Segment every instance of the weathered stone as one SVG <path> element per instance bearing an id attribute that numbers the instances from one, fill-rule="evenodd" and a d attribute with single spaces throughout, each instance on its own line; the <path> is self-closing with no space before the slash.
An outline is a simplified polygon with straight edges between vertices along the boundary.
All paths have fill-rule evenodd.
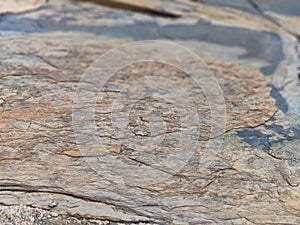
<path id="1" fill-rule="evenodd" d="M 198 1 L 201 2 L 218 5 L 221 6 L 230 7 L 238 9 L 255 14 L 259 15 L 259 12 L 252 6 L 254 5 L 250 3 L 252 2 L 248 0 L 201 0 Z"/>
<path id="2" fill-rule="evenodd" d="M 31 10 L 46 3 L 46 0 L 8 0 L 4 0 L 0 2 L 0 14 L 14 13 L 18 13 L 26 11 Z"/>
<path id="3" fill-rule="evenodd" d="M 281 0 L 277 1 L 278 0 L 273 0 L 269 1 L 265 0 L 254 0 L 253 2 L 255 3 L 257 7 L 262 13 L 264 15 L 280 25 L 282 28 L 288 31 L 293 34 L 300 35 L 300 6 L 298 1 L 294 0 L 289 0 L 285 1 Z"/>
<path id="4" fill-rule="evenodd" d="M 299 196 L 300 190 L 299 161 L 300 120 L 299 111 L 299 82 L 295 63 L 297 59 L 296 39 L 265 17 L 242 12 L 248 4 L 243 2 L 231 9 L 182 0 L 180 5 L 169 1 L 152 1 L 144 6 L 139 2 L 117 0 L 108 2 L 117 10 L 88 3 L 51 3 L 37 10 L 23 14 L 2 16 L 0 27 L 0 205 L 25 205 L 45 209 L 59 214 L 56 219 L 49 218 L 47 223 L 76 224 L 94 224 L 91 220 L 78 220 L 65 215 L 104 220 L 129 223 L 189 224 L 299 224 Z M 83 149 L 76 141 L 72 123 L 74 104 L 82 75 L 93 61 L 110 49 L 126 43 L 146 39 L 160 39 L 176 41 L 204 57 L 208 66 L 214 73 L 223 91 L 227 110 L 227 121 L 223 144 L 207 169 L 203 168 L 202 159 L 206 152 L 207 141 L 219 139 L 218 135 L 210 134 L 211 122 L 210 108 L 203 91 L 190 75 L 169 65 L 151 62 L 134 64 L 121 69 L 112 76 L 98 94 L 94 112 L 97 138 L 103 145 Z M 159 78 L 165 78 L 189 94 L 197 108 L 199 124 L 181 124 L 180 120 L 190 115 L 179 116 L 176 108 L 165 99 L 170 95 Z M 180 148 L 177 143 L 181 133 L 193 126 L 199 128 L 199 135 L 192 137 L 198 141 L 192 155 L 187 155 L 190 149 Z M 133 92 L 135 81 L 146 75 L 157 88 L 153 96 L 150 88 L 142 92 Z M 42 214 L 42 223 L 47 212 L 24 207 L 19 210 L 23 213 L 28 213 L 29 217 L 15 218 L 17 222 L 26 220 L 30 223 Z M 122 117 L 111 117 L 112 112 L 121 113 L 129 110 L 129 133 L 122 133 Z M 9 222 L 13 219 L 7 216 L 20 209 L 1 207 L 0 212 L 0 221 Z M 135 104 L 118 107 L 116 99 L 122 100 L 130 96 Z M 175 93 L 180 106 L 186 96 Z M 82 89 L 82 94 L 88 96 L 91 90 Z M 165 160 L 172 155 L 179 156 L 172 161 Z M 264 76 L 252 68 L 262 71 Z M 146 99 L 141 93 L 149 94 Z M 193 69 L 193 62 L 187 65 Z M 90 130 L 82 130 L 82 135 Z M 238 65 L 233 62 L 239 61 L 242 65 Z M 140 12 L 135 13 L 120 9 Z"/>
<path id="5" fill-rule="evenodd" d="M 81 219 L 74 217 L 58 215 L 57 213 L 45 210 L 34 208 L 23 206 L 10 206 L 8 207 L 0 206 L 0 216 L 2 224 L 22 224 L 26 225 L 39 224 L 50 225 L 54 224 L 67 225 L 84 225 L 82 224 L 104 225 L 113 224 L 109 221 L 105 221 L 89 219 Z M 121 225 L 123 224 L 115 223 L 115 225 Z M 139 224 L 142 225 L 142 223 Z"/>
<path id="6" fill-rule="evenodd" d="M 298 36 L 300 35 L 300 6 L 298 0 L 239 0 L 235 1 L 213 0 L 205 0 L 201 2 L 203 2 L 229 7 L 240 9 L 247 12 L 252 13 L 256 15 L 260 15 L 264 17 L 268 20 L 276 24 L 283 29 L 289 32 Z"/>

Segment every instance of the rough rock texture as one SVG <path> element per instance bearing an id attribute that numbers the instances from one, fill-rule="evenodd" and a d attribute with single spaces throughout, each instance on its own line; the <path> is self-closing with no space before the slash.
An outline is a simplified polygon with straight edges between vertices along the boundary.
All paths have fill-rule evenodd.
<path id="1" fill-rule="evenodd" d="M 296 0 L 232 0 L 203 0 L 202 2 L 215 4 L 217 5 L 235 8 L 257 15 L 261 15 L 266 19 L 279 26 L 291 33 L 299 36 L 300 32 L 299 28 L 300 26 L 300 3 Z"/>
<path id="2" fill-rule="evenodd" d="M 108 221 L 104 221 L 84 219 L 79 219 L 79 218 L 62 215 L 58 215 L 57 213 L 51 212 L 44 210 L 30 207 L 26 206 L 11 206 L 7 207 L 3 206 L 0 206 L 0 212 L 1 224 L 11 224 L 15 225 L 20 224 L 25 225 L 40 224 L 49 225 L 53 224 L 62 225 L 80 225 L 84 224 L 101 225 L 105 225 L 112 224 Z"/>
<path id="3" fill-rule="evenodd" d="M 0 22 L 0 202 L 0 224 L 114 224 L 119 223 L 154 224 L 300 224 L 300 151 L 300 119 L 299 44 L 290 27 L 284 24 L 296 13 L 279 1 L 208 1 L 148 1 L 143 5 L 138 1 L 115 0 L 111 1 L 95 1 L 91 3 L 78 1 L 74 2 L 51 2 L 30 12 L 2 16 Z M 177 68 L 157 62 L 145 62 L 133 64 L 119 70 L 107 81 L 104 87 L 96 92 L 90 89 L 89 83 L 79 82 L 83 74 L 98 57 L 112 48 L 131 42 L 150 39 L 159 39 L 175 42 L 184 46 L 203 57 L 208 67 L 204 71 L 213 71 L 223 92 L 226 108 L 226 125 L 223 136 L 211 134 L 212 123 L 209 103 L 203 91 L 190 75 Z M 88 113 L 93 112 L 97 131 L 92 134 L 83 128 L 91 119 L 83 117 L 82 130 L 73 125 L 76 118 L 76 99 L 79 92 L 83 97 L 95 92 L 95 111 L 86 104 L 79 105 Z M 224 139 L 208 168 L 204 168 L 201 160 L 205 154 L 208 142 Z M 84 148 L 78 143 L 78 136 L 85 137 L 94 136 L 103 145 Z M 182 101 L 190 98 L 197 111 L 197 118 L 190 118 L 190 114 L 178 114 L 186 108 Z M 177 144 L 180 137 L 198 142 L 191 149 Z M 144 89 L 134 89 L 145 75 Z M 181 136 L 194 127 L 197 132 L 189 137 Z M 124 128 L 124 117 L 127 110 L 129 124 Z M 188 94 L 184 95 L 172 88 L 173 84 Z M 122 108 L 117 104 L 125 99 L 130 99 Z M 167 98 L 177 99 L 177 105 L 171 104 Z M 188 62 L 188 67 L 193 69 L 195 62 Z M 287 17 L 272 17 L 276 13 Z M 125 136 L 122 132 L 125 128 L 129 131 Z M 174 92 L 168 92 L 167 83 Z"/>
<path id="4" fill-rule="evenodd" d="M 46 3 L 46 0 L 2 0 L 0 3 L 0 14 L 11 13 L 18 13 L 34 9 L 41 5 Z"/>

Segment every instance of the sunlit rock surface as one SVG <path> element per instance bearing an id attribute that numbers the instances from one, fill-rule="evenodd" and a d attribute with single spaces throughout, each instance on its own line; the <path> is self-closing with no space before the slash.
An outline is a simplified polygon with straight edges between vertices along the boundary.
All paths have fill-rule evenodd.
<path id="1" fill-rule="evenodd" d="M 216 0 L 194 1 L 147 1 L 143 4 L 138 1 L 117 0 L 107 1 L 50 1 L 30 11 L 38 2 L 24 6 L 19 14 L 5 14 L 9 12 L 20 12 L 13 2 L 3 8 L 0 24 L 0 202 L 0 223 L 59 224 L 122 224 L 126 223 L 157 224 L 299 224 L 300 202 L 300 108 L 299 57 L 297 1 L 250 1 L 220 1 Z M 113 74 L 102 89 L 89 89 L 89 84 L 81 80 L 95 60 L 111 49 L 127 43 L 153 39 L 174 42 L 187 48 L 203 58 L 205 74 L 214 74 L 223 93 L 226 109 L 226 126 L 222 133 L 211 133 L 214 124 L 211 106 L 204 89 L 188 74 L 176 67 L 155 62 L 140 62 L 120 69 Z M 220 148 L 213 149 L 213 159 L 209 166 L 204 168 L 201 160 L 207 151 L 207 143 L 214 143 L 214 139 L 222 141 Z M 82 130 L 74 125 L 74 111 L 83 108 L 95 118 L 83 117 Z M 83 148 L 78 142 L 78 136 L 85 137 L 94 136 L 101 146 Z M 82 103 L 77 107 L 78 93 L 82 96 L 97 96 L 92 108 Z M 197 113 L 197 118 L 185 106 L 184 99 L 191 99 Z M 93 133 L 85 129 L 85 122 L 89 123 L 92 118 L 97 132 Z M 177 141 L 183 138 L 195 141 L 196 145 L 180 145 Z M 166 90 L 167 84 L 174 85 L 184 92 Z M 143 81 L 146 88 L 134 89 L 135 85 Z M 193 72 L 194 62 L 187 62 L 187 66 Z M 117 104 L 124 99 L 130 99 L 121 107 Z M 174 107 L 168 98 L 178 100 Z M 128 124 L 122 119 L 128 115 Z M 189 129 L 196 132 L 189 135 Z M 126 128 L 129 133 L 121 133 Z"/>

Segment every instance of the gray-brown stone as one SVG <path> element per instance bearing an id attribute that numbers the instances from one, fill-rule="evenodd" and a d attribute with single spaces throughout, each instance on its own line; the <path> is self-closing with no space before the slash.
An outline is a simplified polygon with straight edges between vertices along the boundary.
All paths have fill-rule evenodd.
<path id="1" fill-rule="evenodd" d="M 139 223 L 162 224 L 299 224 L 300 172 L 299 168 L 300 158 L 299 82 L 297 76 L 297 41 L 283 24 L 279 26 L 265 17 L 247 10 L 248 2 L 232 8 L 219 7 L 193 1 L 182 1 L 178 4 L 168 1 L 149 1 L 143 5 L 137 1 L 114 0 L 105 5 L 89 3 L 51 2 L 43 7 L 30 12 L 3 16 L 0 23 L 0 202 L 0 223 L 12 223 L 79 224 Z M 172 66 L 153 62 L 146 62 L 130 65 L 116 72 L 97 93 L 97 100 L 93 106 L 97 131 L 74 129 L 74 112 L 77 93 L 88 97 L 92 91 L 83 87 L 91 87 L 80 80 L 87 69 L 99 56 L 113 48 L 127 43 L 150 39 L 161 39 L 175 42 L 187 47 L 204 58 L 206 64 L 216 77 L 223 92 L 226 106 L 226 127 L 221 147 L 213 152 L 213 159 L 208 168 L 204 167 L 201 160 L 207 151 L 207 142 L 221 139 L 222 135 L 211 134 L 212 123 L 209 104 L 203 90 L 193 80 L 191 75 Z M 190 150 L 177 144 L 181 134 L 194 126 L 198 133 L 189 140 L 197 140 L 191 155 Z M 198 115 L 197 120 L 188 120 L 189 113 L 180 115 L 182 102 L 188 97 L 194 101 Z M 101 145 L 82 148 L 80 134 L 84 137 L 95 136 Z M 182 95 L 178 92 L 169 93 L 162 79 L 166 79 L 189 95 Z M 145 90 L 134 87 L 143 76 L 149 77 Z M 129 111 L 127 133 L 123 133 L 123 122 L 124 111 Z M 178 100 L 177 108 L 168 101 L 168 95 Z M 118 100 L 131 100 L 118 109 Z M 193 71 L 194 61 L 187 65 Z M 92 118 L 86 117 L 82 120 L 88 123 Z M 79 107 L 92 106 L 87 102 Z M 93 108 L 87 108 L 86 112 L 92 112 Z M 153 93 L 152 86 L 157 87 Z M 183 118 L 187 123 L 181 124 Z"/>

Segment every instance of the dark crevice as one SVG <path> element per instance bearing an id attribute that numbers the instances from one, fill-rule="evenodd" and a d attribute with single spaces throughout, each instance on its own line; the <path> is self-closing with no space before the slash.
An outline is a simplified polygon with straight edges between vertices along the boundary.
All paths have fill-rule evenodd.
<path id="1" fill-rule="evenodd" d="M 286 32 L 292 35 L 293 36 L 298 37 L 299 35 L 290 31 L 285 29 L 278 21 L 274 19 L 270 16 L 265 14 L 265 13 L 259 6 L 255 1 L 256 0 L 248 0 L 248 1 L 253 8 L 257 11 L 259 15 L 266 19 L 278 27 L 282 29 Z"/>
<path id="2" fill-rule="evenodd" d="M 282 112 L 286 114 L 289 110 L 289 106 L 287 100 L 282 96 L 280 92 L 273 84 L 269 83 L 266 85 L 271 88 L 271 91 L 270 96 L 275 99 L 277 108 L 281 110 Z"/>
<path id="3" fill-rule="evenodd" d="M 265 14 L 264 13 L 260 8 L 257 3 L 253 0 L 248 0 L 249 4 L 262 16 L 265 17 Z"/>
<path id="4" fill-rule="evenodd" d="M 281 28 L 282 28 L 281 24 L 279 23 L 271 17 L 265 14 L 263 10 L 261 10 L 259 6 L 255 1 L 256 0 L 248 0 L 248 1 L 252 6 L 259 14 L 261 16 L 268 20 L 277 26 Z"/>
<path id="5" fill-rule="evenodd" d="M 172 19 L 180 18 L 180 15 L 174 13 L 163 11 L 158 10 L 140 6 L 129 4 L 124 3 L 126 2 L 118 2 L 111 0 L 72 0 L 75 2 L 92 2 L 96 4 L 112 8 L 117 9 L 126 10 L 128 11 L 141 13 L 153 16 L 157 16 L 167 18 L 174 18 Z"/>

